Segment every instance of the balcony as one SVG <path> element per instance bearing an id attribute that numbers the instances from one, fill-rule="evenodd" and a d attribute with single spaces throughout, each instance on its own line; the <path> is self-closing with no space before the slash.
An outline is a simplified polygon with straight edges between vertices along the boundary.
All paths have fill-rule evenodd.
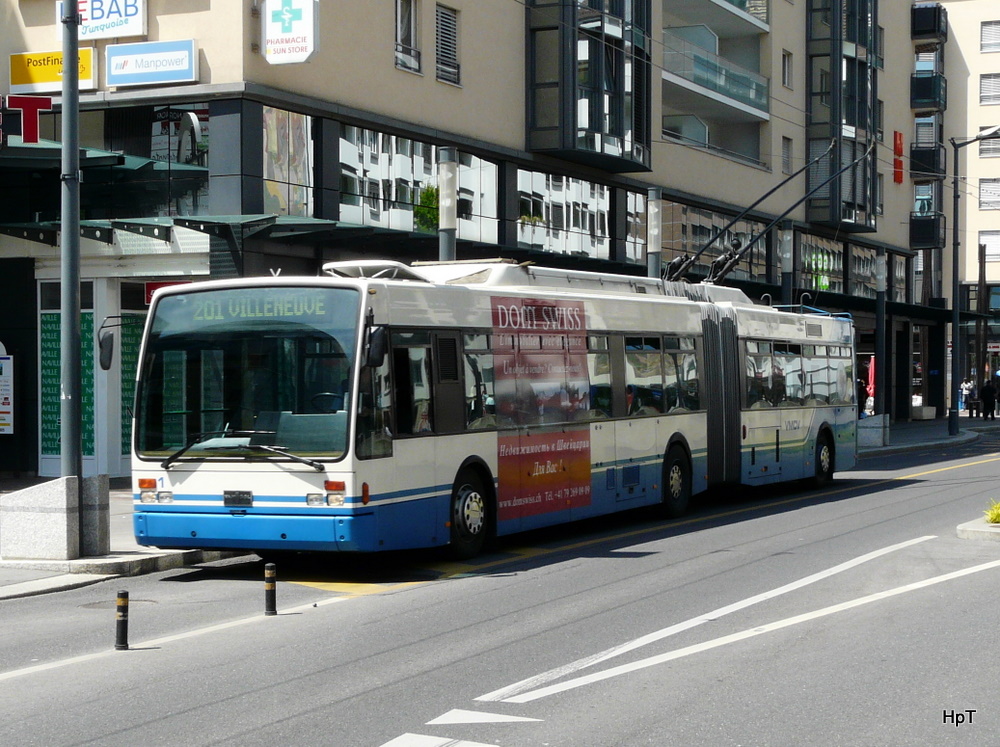
<path id="1" fill-rule="evenodd" d="M 766 0 L 663 0 L 663 17 L 676 19 L 677 23 L 672 22 L 668 25 L 703 24 L 711 28 L 721 38 L 730 38 L 757 35 L 769 32 L 767 5 Z"/>
<path id="2" fill-rule="evenodd" d="M 946 225 L 945 214 L 937 212 L 930 213 L 910 212 L 910 246 L 911 250 L 936 249 L 943 249 L 946 244 Z"/>
<path id="3" fill-rule="evenodd" d="M 679 112 L 727 120 L 726 109 L 732 117 L 736 110 L 751 115 L 735 118 L 760 121 L 769 119 L 769 79 L 733 63 L 664 29 L 663 77 L 665 84 L 672 84 L 664 88 L 664 106 Z"/>
<path id="4" fill-rule="evenodd" d="M 947 81 L 943 73 L 931 71 L 917 71 L 911 75 L 910 97 L 912 110 L 920 112 L 935 112 L 944 111 L 947 107 Z"/>
<path id="5" fill-rule="evenodd" d="M 947 11 L 940 3 L 919 3 L 911 6 L 911 38 L 915 41 L 943 44 L 948 40 Z"/>
<path id="6" fill-rule="evenodd" d="M 939 143 L 929 144 L 913 143 L 910 147 L 910 178 L 918 182 L 923 182 L 943 179 L 947 173 L 947 150 L 944 145 Z"/>

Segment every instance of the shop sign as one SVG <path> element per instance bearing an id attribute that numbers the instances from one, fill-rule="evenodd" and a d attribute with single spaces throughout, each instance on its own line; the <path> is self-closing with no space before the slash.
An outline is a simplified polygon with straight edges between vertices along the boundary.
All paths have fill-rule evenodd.
<path id="1" fill-rule="evenodd" d="M 76 4 L 80 15 L 80 23 L 78 27 L 78 38 L 82 40 L 140 36 L 145 36 L 147 32 L 147 13 L 146 0 L 77 0 Z M 62 34 L 63 2 L 56 2 L 56 21 L 60 39 Z"/>
<path id="2" fill-rule="evenodd" d="M 14 433 L 14 374 L 14 363 L 12 355 L 0 355 L 0 435 L 10 435 Z"/>
<path id="3" fill-rule="evenodd" d="M 60 92 L 62 88 L 63 51 L 32 53 L 18 53 L 10 55 L 10 93 L 29 93 Z M 89 47 L 80 47 L 79 52 L 79 90 L 94 90 L 97 86 L 94 59 L 94 49 Z"/>
<path id="4" fill-rule="evenodd" d="M 50 111 L 52 107 L 52 101 L 51 97 L 11 95 L 7 97 L 6 108 L 13 110 L 21 111 L 21 132 L 22 144 L 35 144 L 39 143 L 40 111 Z M 5 135 L 0 127 L 0 143 L 4 143 Z M 0 109 L 4 109 L 4 98 L 0 95 Z"/>
<path id="5" fill-rule="evenodd" d="M 161 288 L 183 284 L 185 284 L 189 281 L 158 281 L 154 282 L 146 282 L 144 285 L 144 299 L 147 306 L 151 304 L 152 298 L 155 291 Z"/>
<path id="6" fill-rule="evenodd" d="M 108 45 L 106 49 L 106 71 L 105 84 L 109 87 L 118 87 L 174 83 L 194 83 L 198 81 L 198 50 L 195 40 L 178 40 L 172 41 Z"/>
<path id="7" fill-rule="evenodd" d="M 316 34 L 318 12 L 318 0 L 269 0 L 264 3 L 262 14 L 262 48 L 265 59 L 271 64 L 305 63 L 317 49 Z"/>

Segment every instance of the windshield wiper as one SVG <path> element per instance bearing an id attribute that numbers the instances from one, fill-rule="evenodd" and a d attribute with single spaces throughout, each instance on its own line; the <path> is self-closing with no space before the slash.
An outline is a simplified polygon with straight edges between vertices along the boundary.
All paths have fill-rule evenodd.
<path id="1" fill-rule="evenodd" d="M 228 431 L 213 431 L 194 434 L 191 438 L 185 445 L 165 459 L 160 465 L 162 469 L 167 469 L 184 454 L 196 445 L 212 437 L 228 434 Z"/>
<path id="2" fill-rule="evenodd" d="M 298 455 L 290 451 L 286 447 L 274 445 L 260 444 L 242 444 L 231 448 L 263 451 L 277 454 L 288 458 L 294 461 L 313 467 L 316 471 L 321 472 L 325 470 L 325 466 L 320 462 Z"/>

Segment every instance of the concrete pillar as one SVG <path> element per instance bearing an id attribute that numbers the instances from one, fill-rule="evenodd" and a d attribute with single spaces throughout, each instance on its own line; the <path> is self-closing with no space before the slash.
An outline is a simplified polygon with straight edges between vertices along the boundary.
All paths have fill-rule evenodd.
<path id="1" fill-rule="evenodd" d="M 75 476 L 65 476 L 41 484 L 0 496 L 0 559 L 37 559 L 70 560 L 79 558 L 79 527 L 78 500 L 79 478 Z"/>
<path id="2" fill-rule="evenodd" d="M 80 552 L 80 556 L 104 556 L 110 554 L 110 522 L 109 477 L 106 473 L 84 478 L 82 482 L 82 530 L 80 534 L 83 545 Z"/>

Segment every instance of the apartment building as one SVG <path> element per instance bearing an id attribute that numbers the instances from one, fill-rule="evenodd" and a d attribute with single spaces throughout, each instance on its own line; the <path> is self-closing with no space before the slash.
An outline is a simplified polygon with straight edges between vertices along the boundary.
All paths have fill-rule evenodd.
<path id="1" fill-rule="evenodd" d="M 962 2 L 942 2 L 939 7 L 946 12 L 947 35 L 943 43 L 935 46 L 935 62 L 949 81 L 947 114 L 934 125 L 943 131 L 941 149 L 948 149 L 951 160 L 947 181 L 938 183 L 930 197 L 941 200 L 941 212 L 954 222 L 955 178 L 958 186 L 958 269 L 960 285 L 959 307 L 988 316 L 988 326 L 969 321 L 962 324 L 962 371 L 978 378 L 995 374 L 1000 364 L 1000 172 L 1000 90 L 1000 7 L 986 0 L 966 0 Z M 951 250 L 953 238 L 949 229 L 946 247 Z M 946 263 L 948 279 L 952 277 L 951 263 Z"/>
<path id="2" fill-rule="evenodd" d="M 156 284 L 275 272 L 315 274 L 324 261 L 377 256 L 409 261 L 437 258 L 438 159 L 444 147 L 458 150 L 458 258 L 506 257 L 554 266 L 637 274 L 683 262 L 683 275 L 695 283 L 728 265 L 717 281 L 741 286 L 755 297 L 851 312 L 857 323 L 862 365 L 876 353 L 876 321 L 882 301 L 887 344 L 879 374 L 887 413 L 909 419 L 914 392 L 944 413 L 947 311 L 939 283 L 910 245 L 916 184 L 907 147 L 921 110 L 906 95 L 915 73 L 911 5 L 873 0 L 446 0 L 285 0 L 182 4 L 164 0 L 81 1 L 82 275 L 84 357 L 84 473 L 128 471 L 129 407 L 140 321 Z M 41 114 L 41 144 L 21 144 L 19 111 L 2 113 L 7 142 L 0 155 L 0 340 L 15 360 L 13 427 L 0 435 L 0 470 L 58 471 L 59 83 L 62 20 L 50 1 L 0 0 L 0 93 L 54 95 L 53 111 Z M 124 318 L 120 349 L 109 375 L 94 369 L 93 330 L 113 314 Z"/>

